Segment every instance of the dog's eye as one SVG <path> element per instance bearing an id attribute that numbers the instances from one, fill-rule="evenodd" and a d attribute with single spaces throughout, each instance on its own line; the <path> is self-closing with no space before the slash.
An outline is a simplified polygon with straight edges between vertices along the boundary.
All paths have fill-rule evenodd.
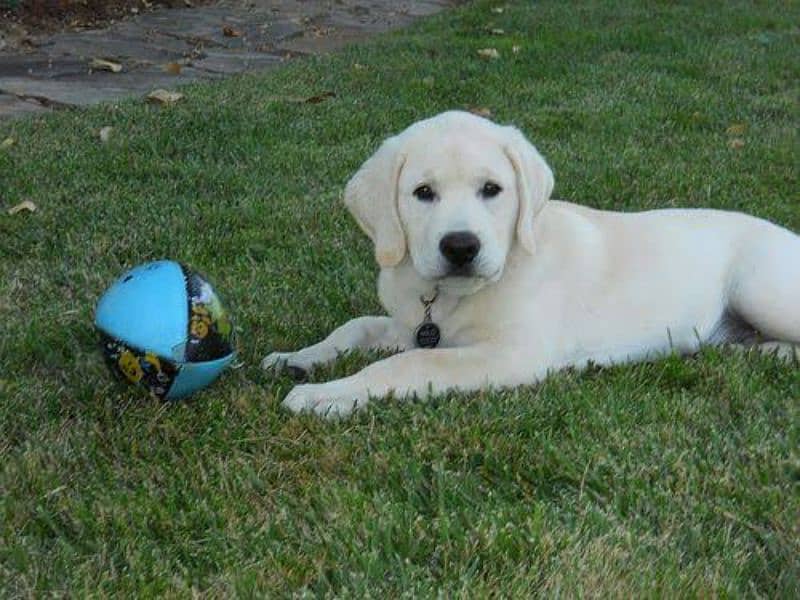
<path id="1" fill-rule="evenodd" d="M 492 198 L 498 195 L 502 190 L 501 186 L 493 182 L 489 181 L 484 184 L 480 191 L 481 196 L 484 198 Z"/>
<path id="2" fill-rule="evenodd" d="M 420 185 L 415 189 L 413 193 L 416 198 L 421 201 L 426 202 L 432 202 L 435 198 L 435 194 L 431 188 L 427 185 Z"/>

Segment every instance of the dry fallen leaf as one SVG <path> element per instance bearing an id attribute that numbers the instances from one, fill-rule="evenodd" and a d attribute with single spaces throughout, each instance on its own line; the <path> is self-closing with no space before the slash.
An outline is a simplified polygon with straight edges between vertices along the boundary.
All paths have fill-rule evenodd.
<path id="1" fill-rule="evenodd" d="M 493 48 L 485 48 L 477 50 L 477 52 L 480 57 L 493 60 L 498 59 L 500 55 L 497 49 Z"/>
<path id="2" fill-rule="evenodd" d="M 226 37 L 241 37 L 242 33 L 239 31 L 228 25 L 223 27 L 223 35 Z"/>
<path id="3" fill-rule="evenodd" d="M 90 63 L 90 68 L 94 70 L 101 70 L 108 71 L 114 73 L 120 73 L 123 69 L 122 65 L 118 63 L 111 61 L 103 59 L 97 58 L 93 58 Z"/>
<path id="4" fill-rule="evenodd" d="M 308 97 L 303 100 L 305 103 L 309 103 L 314 104 L 322 102 L 330 98 L 336 97 L 335 93 L 331 91 L 326 91 L 319 94 L 309 97 Z"/>
<path id="5" fill-rule="evenodd" d="M 163 68 L 165 72 L 174 75 L 178 75 L 181 73 L 182 65 L 176 62 L 171 62 L 166 64 L 165 64 Z"/>
<path id="6" fill-rule="evenodd" d="M 106 143 L 108 142 L 113 131 L 113 127 L 109 126 L 105 126 L 100 129 L 99 133 L 99 137 L 102 143 Z"/>
<path id="7" fill-rule="evenodd" d="M 471 107 L 467 110 L 473 114 L 486 118 L 492 118 L 492 113 L 491 109 L 484 107 Z"/>
<path id="8" fill-rule="evenodd" d="M 744 140 L 740 138 L 734 138 L 729 141 L 729 147 L 735 150 L 737 150 L 743 148 L 745 144 Z"/>
<path id="9" fill-rule="evenodd" d="M 319 38 L 327 36 L 335 29 L 331 27 L 320 27 L 313 24 L 309 29 L 310 33 L 315 37 Z"/>
<path id="10" fill-rule="evenodd" d="M 733 123 L 726 129 L 726 133 L 730 135 L 739 135 L 743 134 L 746 130 L 747 126 L 745 123 Z"/>
<path id="11" fill-rule="evenodd" d="M 268 102 L 283 102 L 301 104 L 315 104 L 320 103 L 328 99 L 336 97 L 336 93 L 331 91 L 327 91 L 308 97 L 300 96 L 266 96 L 264 99 Z"/>
<path id="12" fill-rule="evenodd" d="M 0 149 L 4 150 L 8 148 L 9 148 L 15 144 L 15 139 L 11 137 L 7 137 L 1 142 L 0 143 Z"/>
<path id="13" fill-rule="evenodd" d="M 26 200 L 7 210 L 9 215 L 14 215 L 23 211 L 33 212 L 37 212 L 37 207 L 31 200 Z"/>
<path id="14" fill-rule="evenodd" d="M 183 98 L 183 94 L 177 92 L 164 90 L 165 89 L 157 89 L 146 96 L 146 100 L 151 103 L 162 105 L 169 105 L 174 104 Z"/>

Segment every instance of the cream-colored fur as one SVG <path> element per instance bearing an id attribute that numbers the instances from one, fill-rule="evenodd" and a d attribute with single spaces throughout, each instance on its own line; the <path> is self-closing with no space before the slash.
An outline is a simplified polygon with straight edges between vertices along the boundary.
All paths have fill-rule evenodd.
<path id="1" fill-rule="evenodd" d="M 344 324 L 322 342 L 296 352 L 271 354 L 262 361 L 265 369 L 287 365 L 304 370 L 353 349 L 393 349 L 397 354 L 373 364 L 352 376 L 330 382 L 295 386 L 282 403 L 291 410 L 341 416 L 391 393 L 397 398 L 536 383 L 552 371 L 594 363 L 601 365 L 642 360 L 673 351 L 692 353 L 703 344 L 768 342 L 785 356 L 788 344 L 800 342 L 800 237 L 783 228 L 744 214 L 710 210 L 665 210 L 637 213 L 606 212 L 550 199 L 554 176 L 541 156 L 519 131 L 467 113 L 448 112 L 417 123 L 385 142 L 346 185 L 345 203 L 375 244 L 375 256 L 380 266 L 379 296 L 389 316 L 361 317 Z M 481 241 L 469 275 L 452 276 L 439 246 L 444 234 L 469 230 Z M 441 344 L 435 349 L 415 348 L 414 331 L 424 318 L 421 296 L 430 297 L 438 287 L 439 294 L 432 306 L 432 319 L 442 330 Z M 490 199 L 480 194 L 487 180 L 499 185 L 503 191 Z M 424 184 L 436 193 L 433 201 L 422 201 L 414 194 Z"/>

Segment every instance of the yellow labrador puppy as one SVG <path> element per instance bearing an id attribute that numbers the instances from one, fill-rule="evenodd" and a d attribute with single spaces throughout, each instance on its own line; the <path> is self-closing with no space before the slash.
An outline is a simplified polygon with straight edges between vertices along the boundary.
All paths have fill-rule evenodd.
<path id="1" fill-rule="evenodd" d="M 549 199 L 554 183 L 553 174 L 541 155 L 520 131 L 464 112 L 447 112 L 415 124 L 384 142 L 346 185 L 345 203 L 374 244 L 379 269 L 379 297 L 389 316 L 357 317 L 335 330 L 324 341 L 296 352 L 271 354 L 262 361 L 265 368 L 286 367 L 302 371 L 352 349 L 387 349 L 399 352 L 345 379 L 295 386 L 283 402 L 289 410 L 342 416 L 384 395 L 423 397 L 449 390 L 462 391 L 533 384 L 557 369 L 643 360 L 672 351 L 694 353 L 703 344 L 761 344 L 791 357 L 800 338 L 800 237 L 769 222 L 741 214 L 711 210 L 663 210 L 631 214 L 602 211 Z"/>

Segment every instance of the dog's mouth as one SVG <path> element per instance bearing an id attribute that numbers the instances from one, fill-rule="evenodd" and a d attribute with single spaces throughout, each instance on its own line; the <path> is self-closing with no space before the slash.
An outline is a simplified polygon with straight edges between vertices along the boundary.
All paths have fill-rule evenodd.
<path id="1" fill-rule="evenodd" d="M 418 262 L 412 255 L 410 259 L 416 272 L 422 279 L 454 294 L 461 296 L 475 293 L 487 285 L 497 282 L 502 276 L 505 264 L 494 264 L 488 261 L 478 261 L 465 265 L 441 264 L 445 261 L 431 264 L 422 259 Z"/>
<path id="2" fill-rule="evenodd" d="M 503 269 L 502 266 L 490 273 L 486 273 L 482 270 L 475 269 L 473 266 L 467 266 L 463 267 L 451 267 L 443 274 L 435 278 L 438 281 L 444 281 L 449 279 L 461 281 L 470 280 L 481 280 L 489 282 L 497 281 L 502 273 Z"/>
<path id="3" fill-rule="evenodd" d="M 442 279 L 453 277 L 460 278 L 471 278 L 480 277 L 472 266 L 466 266 L 462 267 L 452 267 L 447 270 L 444 275 L 439 278 Z"/>
<path id="4" fill-rule="evenodd" d="M 472 294 L 480 290 L 488 284 L 496 282 L 502 274 L 502 267 L 488 275 L 478 271 L 473 268 L 466 268 L 451 269 L 443 275 L 434 278 L 435 281 L 439 288 L 458 295 L 467 295 Z"/>

